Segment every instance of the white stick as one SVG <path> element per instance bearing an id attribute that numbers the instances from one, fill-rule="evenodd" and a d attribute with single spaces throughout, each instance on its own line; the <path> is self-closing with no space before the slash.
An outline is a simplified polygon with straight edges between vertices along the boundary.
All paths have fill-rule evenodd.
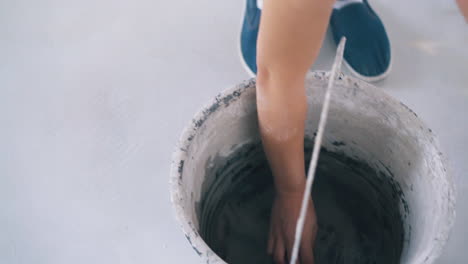
<path id="1" fill-rule="evenodd" d="M 323 136 L 327 120 L 332 88 L 337 75 L 340 71 L 343 57 L 344 47 L 347 39 L 343 36 L 338 46 L 335 59 L 331 71 L 322 109 L 317 134 L 314 146 L 304 193 L 299 217 L 297 221 L 294 244 L 290 264 L 296 264 L 297 262 L 299 247 L 301 241 L 304 224 L 309 200 L 310 200 L 311 190 L 312 185 L 318 161 Z"/>

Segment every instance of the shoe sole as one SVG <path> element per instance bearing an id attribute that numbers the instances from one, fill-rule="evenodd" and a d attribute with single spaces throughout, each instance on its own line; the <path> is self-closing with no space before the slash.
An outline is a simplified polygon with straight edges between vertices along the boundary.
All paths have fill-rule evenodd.
<path id="1" fill-rule="evenodd" d="M 391 59 L 390 62 L 388 69 L 383 73 L 379 75 L 375 76 L 366 76 L 362 75 L 356 71 L 350 66 L 346 60 L 343 60 L 344 63 L 346 67 L 351 73 L 351 74 L 360 79 L 366 82 L 368 82 L 372 83 L 381 81 L 388 77 L 392 69 L 393 65 L 393 59 Z"/>

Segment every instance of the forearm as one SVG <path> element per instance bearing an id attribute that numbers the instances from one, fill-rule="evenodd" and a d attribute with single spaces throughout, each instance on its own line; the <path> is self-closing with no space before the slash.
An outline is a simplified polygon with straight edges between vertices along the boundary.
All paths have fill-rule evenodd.
<path id="1" fill-rule="evenodd" d="M 275 185 L 278 192 L 283 193 L 302 191 L 304 187 L 305 178 L 303 144 L 304 134 L 304 124 L 306 117 L 307 108 L 304 84 L 305 75 L 318 54 L 328 23 L 333 1 L 329 0 L 265 0 L 263 8 L 258 43 L 257 63 L 258 67 L 257 90 L 257 102 L 259 123 L 262 140 L 275 180 Z"/>
<path id="2" fill-rule="evenodd" d="M 275 82 L 274 84 L 262 85 L 263 82 L 259 80 L 257 84 L 262 89 L 268 88 L 269 90 L 257 94 L 257 98 L 259 125 L 264 149 L 274 176 L 276 190 L 280 193 L 296 193 L 302 191 L 304 187 L 305 179 L 303 139 L 304 139 L 304 126 L 307 108 L 303 82 L 299 77 L 294 84 L 290 81 L 280 82 Z M 297 90 L 289 94 L 275 93 L 284 87 Z"/>

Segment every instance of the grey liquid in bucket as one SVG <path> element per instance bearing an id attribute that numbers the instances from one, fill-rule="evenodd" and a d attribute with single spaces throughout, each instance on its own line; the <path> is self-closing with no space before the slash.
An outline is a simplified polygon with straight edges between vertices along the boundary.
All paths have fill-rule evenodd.
<path id="1" fill-rule="evenodd" d="M 380 89 L 353 78 L 341 76 L 334 87 L 326 132 L 312 193 L 317 213 L 319 228 L 314 251 L 317 263 L 432 263 L 440 254 L 455 219 L 453 183 L 443 156 L 433 133 L 409 108 L 387 95 Z M 255 100 L 255 81 L 250 80 L 224 92 L 195 116 L 193 121 L 185 130 L 174 154 L 171 175 L 171 193 L 176 215 L 188 240 L 194 249 L 206 263 L 272 263 L 266 252 L 269 219 L 272 200 L 274 195 L 272 177 L 261 146 L 258 130 Z M 306 81 L 309 109 L 306 127 L 305 150 L 307 161 L 310 156 L 324 93 L 327 83 L 327 73 L 315 72 L 308 75 Z"/>

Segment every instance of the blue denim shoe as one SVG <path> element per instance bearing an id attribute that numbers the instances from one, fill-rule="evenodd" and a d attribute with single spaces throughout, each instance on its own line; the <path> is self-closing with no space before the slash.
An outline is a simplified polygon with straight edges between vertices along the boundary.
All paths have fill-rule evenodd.
<path id="1" fill-rule="evenodd" d="M 391 69 L 391 54 L 390 43 L 384 25 L 378 16 L 372 9 L 366 0 L 337 0 L 332 13 L 330 24 L 334 40 L 337 44 L 342 36 L 346 36 L 347 40 L 346 47 L 344 54 L 345 63 L 353 74 L 362 79 L 369 82 L 379 81 L 385 78 L 389 73 Z"/>
<path id="2" fill-rule="evenodd" d="M 253 76 L 255 76 L 257 72 L 256 53 L 257 55 L 256 48 L 257 40 L 260 21 L 261 11 L 257 5 L 257 0 L 247 0 L 246 5 L 240 39 L 240 48 L 242 60 L 247 71 Z"/>

